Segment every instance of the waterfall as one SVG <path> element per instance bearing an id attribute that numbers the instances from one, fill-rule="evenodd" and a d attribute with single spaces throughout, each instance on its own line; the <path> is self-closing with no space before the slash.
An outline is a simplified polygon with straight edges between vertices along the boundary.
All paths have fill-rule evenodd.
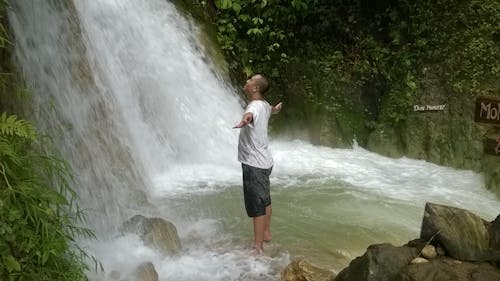
<path id="1" fill-rule="evenodd" d="M 87 210 L 90 225 L 97 233 L 97 241 L 83 241 L 82 245 L 104 263 L 105 274 L 89 273 L 91 280 L 107 280 L 111 271 L 120 272 L 125 278 L 140 262 L 153 261 L 161 280 L 276 280 L 292 254 L 301 254 L 316 257 L 338 271 L 371 243 L 409 241 L 417 236 L 424 203 L 430 201 L 469 209 L 490 220 L 497 215 L 500 205 L 494 195 L 485 190 L 481 176 L 470 171 L 462 171 L 404 158 L 393 159 L 374 154 L 356 146 L 352 149 L 335 149 L 316 146 L 300 141 L 272 140 L 271 147 L 275 160 L 272 178 L 274 240 L 269 247 L 272 254 L 261 257 L 249 257 L 244 253 L 250 235 L 250 222 L 244 214 L 241 190 L 241 172 L 236 157 L 238 131 L 231 128 L 242 117 L 242 102 L 236 90 L 228 83 L 207 54 L 200 38 L 203 34 L 194 22 L 177 11 L 175 5 L 166 0 L 98 0 L 50 1 L 10 0 L 9 21 L 15 36 L 15 59 L 32 93 L 36 108 L 31 118 L 43 132 L 51 136 L 64 157 L 74 170 L 80 205 Z M 165 257 L 145 245 L 135 235 L 120 235 L 117 230 L 124 221 L 137 214 L 159 216 L 175 222 L 183 244 L 183 253 L 176 257 Z"/>
<path id="2" fill-rule="evenodd" d="M 13 1 L 9 18 L 16 35 L 16 57 L 22 67 L 22 73 L 33 89 L 35 103 L 41 106 L 34 118 L 40 127 L 56 136 L 56 142 L 70 161 L 79 181 L 79 192 L 86 207 L 95 212 L 89 216 L 96 219 L 95 224 L 106 233 L 108 226 L 115 227 L 129 215 L 128 209 L 140 208 L 136 199 L 147 197 L 145 192 L 154 185 L 155 178 L 162 174 L 164 179 L 177 174 L 174 169 L 183 165 L 205 165 L 234 163 L 235 133 L 230 127 L 240 118 L 242 110 L 239 98 L 223 79 L 204 52 L 199 40 L 200 30 L 191 22 L 178 13 L 173 4 L 163 0 L 143 1 L 103 1 L 76 1 L 72 4 L 59 4 L 55 1 Z"/>

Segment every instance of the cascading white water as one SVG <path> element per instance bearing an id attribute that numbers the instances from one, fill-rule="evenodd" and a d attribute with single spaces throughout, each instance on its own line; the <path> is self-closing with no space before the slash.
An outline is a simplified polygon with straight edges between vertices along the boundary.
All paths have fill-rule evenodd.
<path id="1" fill-rule="evenodd" d="M 237 132 L 231 129 L 232 123 L 240 117 L 242 111 L 239 100 L 220 77 L 203 53 L 198 39 L 199 31 L 193 24 L 181 16 L 168 1 L 156 0 L 152 1 L 75 1 L 74 5 L 35 1 L 16 1 L 12 3 L 11 22 L 16 34 L 16 55 L 23 68 L 23 75 L 34 85 L 36 103 L 45 105 L 36 116 L 43 128 L 50 129 L 69 158 L 87 192 L 82 192 L 83 201 L 92 202 L 89 208 L 107 214 L 99 223 L 102 228 L 109 226 L 109 217 L 119 218 L 111 224 L 115 228 L 122 219 L 130 215 L 125 209 L 134 203 L 129 200 L 138 194 L 135 190 L 146 190 L 157 175 L 174 173 L 179 165 L 232 163 Z"/>
<path id="2" fill-rule="evenodd" d="M 16 37 L 16 57 L 41 109 L 33 114 L 38 125 L 53 136 L 58 146 L 75 170 L 81 205 L 88 209 L 91 225 L 97 232 L 99 240 L 82 242 L 104 265 L 106 274 L 88 273 L 93 280 L 107 280 L 109 271 L 117 271 L 125 279 L 140 262 L 153 261 L 161 280 L 275 280 L 288 261 L 288 254 L 306 254 L 330 262 L 331 269 L 337 270 L 370 244 L 389 237 L 395 244 L 417 237 L 424 202 L 430 201 L 469 209 L 491 220 L 500 208 L 498 200 L 485 190 L 480 176 L 468 171 L 459 171 L 409 159 L 389 159 L 360 149 L 335 149 L 313 146 L 304 142 L 272 141 L 272 149 L 276 160 L 272 177 L 275 233 L 270 256 L 249 258 L 245 251 L 250 235 L 249 221 L 245 218 L 240 191 L 241 172 L 236 159 L 237 131 L 230 128 L 241 118 L 242 109 L 240 100 L 206 55 L 199 39 L 200 31 L 193 22 L 182 16 L 169 1 L 161 0 L 96 0 L 90 1 L 76 0 L 71 4 L 57 4 L 53 1 L 12 0 L 9 19 Z M 118 236 L 116 229 L 125 220 L 138 213 L 163 217 L 177 224 L 184 250 L 179 257 L 166 257 L 147 247 L 134 235 Z"/>
<path id="3" fill-rule="evenodd" d="M 207 62 L 198 38 L 199 30 L 179 14 L 168 1 L 75 1 L 88 50 L 87 56 L 93 63 L 108 91 L 112 91 L 118 106 L 126 111 L 126 125 L 140 160 L 151 176 L 168 170 L 172 163 L 224 163 L 233 158 L 233 152 L 227 147 L 234 147 L 234 132 L 231 128 L 232 122 L 240 116 L 241 108 L 235 95 L 227 94 L 231 92 L 217 74 L 216 70 Z"/>

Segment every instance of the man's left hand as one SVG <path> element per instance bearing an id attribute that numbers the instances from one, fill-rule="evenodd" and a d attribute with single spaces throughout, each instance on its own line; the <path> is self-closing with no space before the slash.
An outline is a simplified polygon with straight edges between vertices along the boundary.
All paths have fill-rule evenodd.
<path id="1" fill-rule="evenodd" d="M 272 113 L 277 114 L 275 113 L 279 113 L 282 108 L 282 102 L 279 102 L 279 103 L 275 105 L 272 109 Z"/>

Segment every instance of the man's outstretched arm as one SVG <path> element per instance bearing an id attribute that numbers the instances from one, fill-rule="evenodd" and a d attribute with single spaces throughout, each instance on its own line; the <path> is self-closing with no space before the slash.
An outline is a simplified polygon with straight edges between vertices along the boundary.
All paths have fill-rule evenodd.
<path id="1" fill-rule="evenodd" d="M 253 118 L 253 114 L 250 112 L 248 112 L 244 114 L 241 121 L 236 125 L 232 128 L 241 128 L 252 122 Z"/>

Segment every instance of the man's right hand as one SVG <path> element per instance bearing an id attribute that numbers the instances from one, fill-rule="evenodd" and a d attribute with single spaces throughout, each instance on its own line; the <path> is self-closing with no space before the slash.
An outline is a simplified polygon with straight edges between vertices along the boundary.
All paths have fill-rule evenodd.
<path id="1" fill-rule="evenodd" d="M 236 125 L 232 129 L 241 128 L 252 122 L 253 118 L 253 117 L 252 113 L 248 112 L 244 114 L 241 121 Z"/>

